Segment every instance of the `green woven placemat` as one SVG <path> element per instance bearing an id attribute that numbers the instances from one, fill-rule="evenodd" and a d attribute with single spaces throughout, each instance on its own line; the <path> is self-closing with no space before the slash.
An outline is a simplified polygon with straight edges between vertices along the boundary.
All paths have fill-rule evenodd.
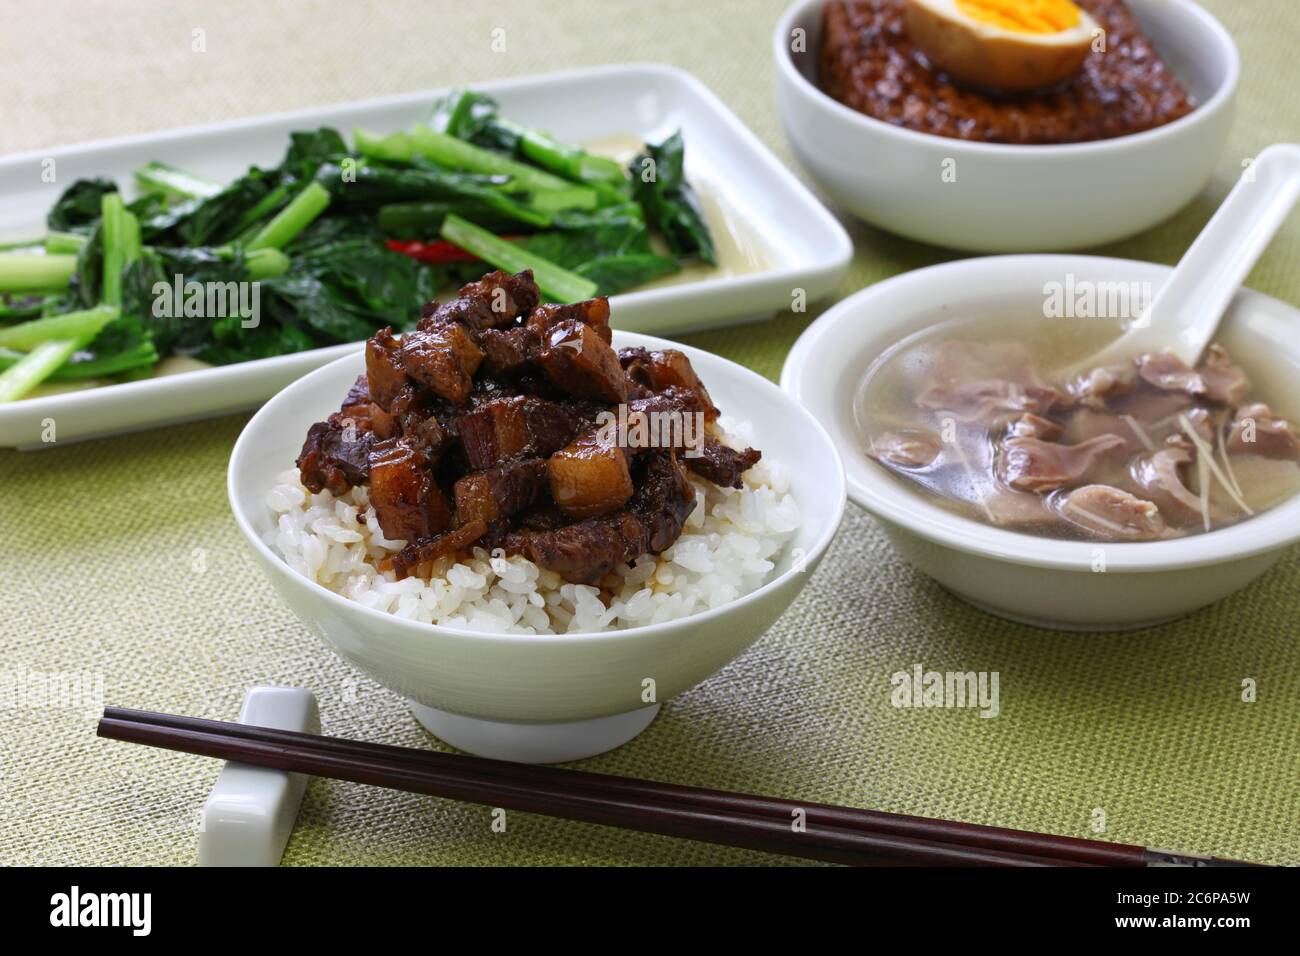
<path id="1" fill-rule="evenodd" d="M 1172 625 L 1124 635 L 1066 635 L 1013 625 L 971 609 L 901 563 L 867 516 L 852 508 L 830 554 L 793 609 L 745 655 L 701 686 L 667 704 L 654 724 L 631 744 L 583 765 L 604 771 L 1076 835 L 1104 822 L 1106 838 L 1283 863 L 1300 864 L 1300 646 L 1300 562 L 1295 551 L 1248 591 Z M 732 2 L 415 4 L 93 3 L 67 0 L 12 9 L 0 38 L 0 78 L 8 91 L 0 150 L 7 151 L 586 63 L 655 60 L 677 64 L 701 77 L 793 168 L 772 107 L 768 36 L 783 3 Z M 269 682 L 308 686 L 320 696 L 326 732 L 403 744 L 438 747 L 397 700 L 327 651 L 280 605 L 246 553 L 224 502 L 224 464 L 246 415 L 30 454 L 0 452 L 0 566 L 7 610 L 0 620 L 0 680 L 57 673 L 101 675 L 107 702 L 231 719 L 248 685 Z M 71 706 L 19 707 L 7 683 L 0 702 L 0 863 L 192 863 L 197 811 L 217 773 L 217 763 L 93 738 L 94 683 Z M 284 861 L 291 864 L 731 864 L 778 861 L 755 854 L 513 813 L 498 835 L 485 808 L 314 780 Z M 1300 110 L 1289 78 L 1300 29 L 1291 0 L 1207 1 L 1237 38 L 1245 62 L 1237 124 L 1213 185 L 1170 224 L 1100 252 L 1173 263 L 1231 185 L 1244 159 L 1274 140 L 1300 139 Z M 937 671 L 998 671 L 1001 714 L 986 721 L 973 710 L 899 710 L 890 705 L 891 674 L 918 664 Z M 769 324 L 694 336 L 692 340 L 775 378 L 790 345 L 812 316 L 782 316 Z M 840 294 L 949 255 L 851 225 L 858 252 Z M 1289 225 L 1249 280 L 1254 287 L 1300 304 L 1300 224 Z M 506 53 L 488 52 L 494 29 L 505 29 Z M 207 53 L 192 52 L 193 30 L 203 29 Z M 1246 678 L 1259 689 L 1255 703 L 1240 699 Z"/>

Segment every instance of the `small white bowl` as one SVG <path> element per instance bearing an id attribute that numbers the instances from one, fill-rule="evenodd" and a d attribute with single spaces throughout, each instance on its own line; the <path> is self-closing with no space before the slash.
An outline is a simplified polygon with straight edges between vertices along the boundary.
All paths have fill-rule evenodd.
<path id="1" fill-rule="evenodd" d="M 292 466 L 308 427 L 334 411 L 365 364 L 360 352 L 310 373 L 273 397 L 248 423 L 234 447 L 228 470 L 228 493 L 236 521 L 279 594 L 312 631 L 380 683 L 409 699 L 417 718 L 436 735 L 456 747 L 483 756 L 527 762 L 557 762 L 590 756 L 623 744 L 649 725 L 662 702 L 695 686 L 744 651 L 786 610 L 822 557 L 842 517 L 846 496 L 842 465 L 827 432 L 799 404 L 763 377 L 715 355 L 652 337 L 614 331 L 614 347 L 679 348 L 688 355 L 717 404 L 731 417 L 754 422 L 756 443 L 767 459 L 786 465 L 803 521 L 765 586 L 725 606 L 663 624 L 608 632 L 546 636 L 491 634 L 415 622 L 364 607 L 295 572 L 262 539 L 273 523 L 264 499 L 279 473 Z M 646 702 L 646 679 L 654 680 L 654 704 Z"/>
<path id="2" fill-rule="evenodd" d="M 1026 146 L 972 142 L 918 132 L 876 120 L 842 104 L 820 90 L 816 83 L 823 0 L 800 0 L 785 12 L 774 33 L 778 111 L 794 153 L 834 202 L 868 222 L 899 235 L 951 248 L 981 252 L 1058 251 L 1102 244 L 1140 232 L 1173 215 L 1202 189 L 1213 172 L 1231 126 L 1240 65 L 1233 39 L 1219 22 L 1190 0 L 1129 0 L 1129 6 L 1165 61 L 1198 103 L 1190 114 L 1158 128 L 1112 139 L 1076 144 Z M 792 52 L 792 37 L 801 29 L 805 52 Z M 956 181 L 941 178 L 950 167 Z"/>
<path id="3" fill-rule="evenodd" d="M 1275 563 L 1300 536 L 1300 495 L 1232 527 L 1176 540 L 1146 543 L 1105 543 L 1054 539 L 997 529 L 943 509 L 869 460 L 852 410 L 855 392 L 869 366 L 879 355 L 910 334 L 951 319 L 1042 314 L 1045 284 L 1073 276 L 1076 283 L 1148 281 L 1155 290 L 1173 270 L 1163 266 L 1129 260 L 1084 256 L 1022 255 L 969 259 L 913 271 L 860 291 L 826 312 L 798 339 L 783 368 L 781 386 L 806 406 L 829 431 L 844 460 L 851 499 L 874 515 L 896 548 L 909 562 L 957 595 L 997 615 L 1044 627 L 1072 630 L 1108 630 L 1140 627 L 1181 616 L 1246 586 Z M 1295 383 L 1300 381 L 1300 310 L 1256 292 L 1244 290 L 1237 294 L 1216 337 L 1262 383 L 1274 408 L 1293 419 L 1300 411 Z M 1061 322 L 1097 321 L 1084 319 L 1052 319 Z"/>

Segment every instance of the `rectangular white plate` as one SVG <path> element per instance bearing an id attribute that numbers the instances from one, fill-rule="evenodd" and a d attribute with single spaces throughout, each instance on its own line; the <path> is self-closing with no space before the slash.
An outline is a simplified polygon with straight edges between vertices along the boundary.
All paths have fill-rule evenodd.
<path id="1" fill-rule="evenodd" d="M 504 115 L 568 141 L 589 142 L 629 134 L 654 143 L 680 128 L 686 144 L 687 176 L 743 234 L 759 242 L 768 268 L 746 274 L 720 276 L 613 296 L 611 303 L 613 325 L 631 331 L 668 335 L 763 317 L 788 308 L 799 289 L 810 303 L 833 293 L 852 255 L 852 245 L 844 229 L 712 92 L 688 74 L 662 65 L 600 67 L 472 85 L 498 99 Z M 0 159 L 0 238 L 42 235 L 47 211 L 65 187 L 79 177 L 108 176 L 128 190 L 136 168 L 158 159 L 224 183 L 242 174 L 250 164 L 273 165 L 283 156 L 291 131 L 332 125 L 349 138 L 354 125 L 386 133 L 426 119 L 432 102 L 444 89 L 26 153 Z M 0 447 L 29 447 L 126 431 L 221 414 L 255 406 L 304 373 L 359 347 L 353 344 L 0 405 Z M 46 183 L 42 174 L 53 158 L 57 182 Z"/>

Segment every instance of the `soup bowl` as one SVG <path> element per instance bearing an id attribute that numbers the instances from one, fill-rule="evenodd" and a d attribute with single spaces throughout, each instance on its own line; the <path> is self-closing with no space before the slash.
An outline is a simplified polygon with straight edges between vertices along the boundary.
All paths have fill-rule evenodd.
<path id="1" fill-rule="evenodd" d="M 781 378 L 782 387 L 804 404 L 831 434 L 845 463 L 850 499 L 871 513 L 903 558 L 955 594 L 1001 617 L 1055 629 L 1102 630 L 1137 628 L 1181 616 L 1246 586 L 1269 569 L 1300 536 L 1300 495 L 1235 525 L 1174 540 L 1128 543 L 1056 539 L 1001 529 L 952 513 L 870 460 L 854 412 L 855 392 L 877 357 L 908 336 L 956 318 L 1038 316 L 1040 321 L 1089 322 L 1097 319 L 1042 319 L 1048 290 L 1071 284 L 1077 289 L 1109 289 L 1117 283 L 1157 289 L 1172 269 L 1139 261 L 1075 255 L 980 257 L 917 270 L 864 289 L 830 309 L 808 328 L 789 354 Z M 1300 310 L 1256 292 L 1243 289 L 1234 299 L 1216 338 L 1244 367 L 1274 409 L 1294 421 L 1300 412 L 1300 341 Z"/>
<path id="2" fill-rule="evenodd" d="M 1164 126 L 1111 139 L 1061 145 L 1023 145 L 976 142 L 918 132 L 880 121 L 844 105 L 822 91 L 816 82 L 824 0 L 799 0 L 784 13 L 773 35 L 778 113 L 794 154 L 835 204 L 874 225 L 906 237 L 946 247 L 979 252 L 1040 252 L 1069 250 L 1114 241 L 1149 228 L 1174 214 L 1202 189 L 1212 174 L 1231 127 L 1240 68 L 1236 46 L 1224 26 L 1191 0 L 1128 0 L 1128 5 L 1164 60 L 1197 103 L 1194 111 Z"/>
<path id="3" fill-rule="evenodd" d="M 614 347 L 676 348 L 686 353 L 721 410 L 754 425 L 755 442 L 769 460 L 785 464 L 802 522 L 762 587 L 727 604 L 664 623 L 603 632 L 530 635 L 491 633 L 423 623 L 363 606 L 294 571 L 266 541 L 274 520 L 265 500 L 279 473 L 292 467 L 309 426 L 331 414 L 365 366 L 360 351 L 306 375 L 276 395 L 253 416 L 238 439 L 228 468 L 228 493 L 235 520 L 279 595 L 315 634 L 375 680 L 408 699 L 417 718 L 437 736 L 456 747 L 483 756 L 527 762 L 554 762 L 591 756 L 624 743 L 649 725 L 664 701 L 698 684 L 745 650 L 786 610 L 819 562 L 844 512 L 845 486 L 837 449 L 816 420 L 777 386 L 747 369 L 707 352 L 647 336 L 614 331 Z"/>

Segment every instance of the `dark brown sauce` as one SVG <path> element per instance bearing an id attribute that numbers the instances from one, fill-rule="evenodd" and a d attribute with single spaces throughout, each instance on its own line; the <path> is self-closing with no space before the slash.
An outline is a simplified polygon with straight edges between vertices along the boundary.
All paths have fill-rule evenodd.
<path id="1" fill-rule="evenodd" d="M 1184 116 L 1195 106 L 1121 0 L 1075 0 L 1106 30 L 1107 52 L 1090 54 L 1077 75 L 1048 90 L 1024 94 L 1000 94 L 963 87 L 931 67 L 905 33 L 903 0 L 836 0 L 825 5 L 818 83 L 826 93 L 848 106 L 881 121 L 920 132 L 973 141 L 1014 144 L 1056 144 L 1108 139 L 1157 127 Z"/>

